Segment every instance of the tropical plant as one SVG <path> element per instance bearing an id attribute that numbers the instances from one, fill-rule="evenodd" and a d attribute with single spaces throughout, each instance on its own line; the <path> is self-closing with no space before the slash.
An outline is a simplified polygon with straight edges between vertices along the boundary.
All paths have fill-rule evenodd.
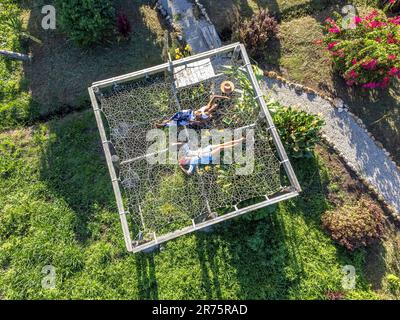
<path id="1" fill-rule="evenodd" d="M 107 35 L 111 34 L 114 28 L 115 12 L 112 1 L 108 0 L 85 0 L 87 1 L 73 0 L 66 1 L 60 0 L 56 0 L 57 10 L 61 28 L 67 33 L 70 38 L 80 46 L 89 46 L 95 43 L 102 41 Z"/>
<path id="2" fill-rule="evenodd" d="M 279 103 L 273 100 L 268 103 L 268 106 L 272 113 L 274 122 L 284 145 L 285 145 L 287 151 L 291 156 L 296 158 L 307 157 L 311 157 L 316 144 L 321 139 L 319 134 L 324 122 L 318 115 L 309 114 L 303 111 L 297 110 L 291 107 L 284 107 Z"/>
<path id="3" fill-rule="evenodd" d="M 355 205 L 347 204 L 331 212 L 324 214 L 322 218 L 322 225 L 336 242 L 352 251 L 360 247 L 366 246 L 375 242 L 382 238 L 384 234 L 384 223 L 385 219 L 380 208 L 375 204 L 363 200 Z"/>
<path id="4" fill-rule="evenodd" d="M 400 16 L 391 18 L 376 10 L 364 17 L 355 16 L 349 24 L 345 22 L 341 16 L 337 14 L 337 19 L 328 18 L 326 21 L 326 34 L 324 40 L 328 50 L 331 54 L 334 63 L 337 70 L 344 78 L 349 86 L 358 85 L 368 89 L 384 88 L 388 87 L 392 78 L 400 78 Z"/>
<path id="5" fill-rule="evenodd" d="M 132 31 L 132 28 L 127 16 L 124 13 L 120 11 L 118 14 L 117 19 L 117 30 L 120 35 L 125 38 L 128 38 L 130 35 Z"/>
<path id="6" fill-rule="evenodd" d="M 261 10 L 253 15 L 250 20 L 240 22 L 235 33 L 234 37 L 244 44 L 251 55 L 255 55 L 263 51 L 267 45 L 267 41 L 277 36 L 278 28 L 278 23 L 276 19 L 268 14 L 267 10 Z"/>

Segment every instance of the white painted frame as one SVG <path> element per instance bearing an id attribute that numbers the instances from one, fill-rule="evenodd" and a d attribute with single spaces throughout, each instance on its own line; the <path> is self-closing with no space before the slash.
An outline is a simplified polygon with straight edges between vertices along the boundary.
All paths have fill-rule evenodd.
<path id="1" fill-rule="evenodd" d="M 250 61 L 244 46 L 239 43 L 232 44 L 182 59 L 165 63 L 160 65 L 101 81 L 95 82 L 88 89 L 100 135 L 113 188 L 116 200 L 121 223 L 126 247 L 129 252 L 138 252 L 150 249 L 162 243 L 192 232 L 197 231 L 244 214 L 297 196 L 301 190 L 301 188 L 273 122 L 271 115 L 264 100 L 263 95 L 252 69 Z M 237 208 L 231 212 L 200 223 L 196 223 L 192 219 L 192 226 L 186 227 L 181 229 L 158 237 L 154 233 L 154 239 L 142 244 L 133 243 L 127 219 L 127 212 L 124 207 L 119 181 L 111 158 L 110 148 L 99 106 L 96 96 L 100 89 L 112 86 L 112 85 L 122 83 L 164 71 L 168 71 L 172 72 L 174 68 L 229 52 L 232 52 L 237 55 L 240 54 L 245 64 L 246 70 L 256 94 L 256 99 L 265 115 L 273 141 L 278 152 L 279 159 L 285 170 L 291 185 L 288 191 L 282 192 L 275 197 L 269 198 L 265 195 L 265 201 L 239 209 Z"/>

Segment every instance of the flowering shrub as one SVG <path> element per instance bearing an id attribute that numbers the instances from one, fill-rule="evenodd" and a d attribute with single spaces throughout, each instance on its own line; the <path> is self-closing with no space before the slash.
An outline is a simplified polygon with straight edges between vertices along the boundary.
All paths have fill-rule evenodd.
<path id="1" fill-rule="evenodd" d="M 175 58 L 176 60 L 181 59 L 187 57 L 191 55 L 191 50 L 192 50 L 189 44 L 186 44 L 186 46 L 178 48 L 175 49 Z"/>
<path id="2" fill-rule="evenodd" d="M 392 78 L 400 78 L 400 16 L 391 18 L 375 10 L 364 17 L 355 16 L 349 27 L 344 28 L 343 18 L 339 15 L 336 21 L 331 18 L 326 19 L 326 29 L 327 33 L 324 39 L 327 48 L 331 54 L 336 67 L 349 86 L 358 85 L 368 89 L 384 88 L 388 87 Z"/>

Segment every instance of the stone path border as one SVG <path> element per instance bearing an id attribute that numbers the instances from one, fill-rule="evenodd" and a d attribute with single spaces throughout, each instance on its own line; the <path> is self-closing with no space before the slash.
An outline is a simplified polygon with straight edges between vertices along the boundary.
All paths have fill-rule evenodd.
<path id="1" fill-rule="evenodd" d="M 289 106 L 296 106 L 302 110 L 315 114 L 320 114 L 326 123 L 323 129 L 323 138 L 334 148 L 347 164 L 373 192 L 375 192 L 380 200 L 385 202 L 391 212 L 396 218 L 400 218 L 400 171 L 388 152 L 377 145 L 371 135 L 362 123 L 354 118 L 350 113 L 346 112 L 346 106 L 334 107 L 334 101 L 330 101 L 326 99 L 298 84 L 291 83 L 280 79 L 265 76 L 264 80 L 261 84 L 262 88 L 269 97 L 278 101 L 284 105 Z"/>

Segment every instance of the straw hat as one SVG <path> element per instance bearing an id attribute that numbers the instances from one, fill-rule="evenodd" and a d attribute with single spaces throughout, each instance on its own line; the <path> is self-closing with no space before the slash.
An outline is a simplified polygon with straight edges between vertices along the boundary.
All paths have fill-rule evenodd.
<path id="1" fill-rule="evenodd" d="M 226 94 L 228 94 L 232 93 L 235 89 L 234 83 L 230 81 L 223 81 L 221 84 L 221 91 Z"/>

